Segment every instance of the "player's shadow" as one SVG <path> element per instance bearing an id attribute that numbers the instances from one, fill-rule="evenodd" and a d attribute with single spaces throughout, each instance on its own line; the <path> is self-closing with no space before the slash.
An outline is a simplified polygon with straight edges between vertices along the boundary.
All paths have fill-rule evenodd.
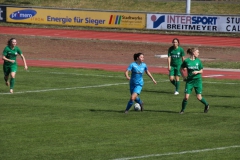
<path id="1" fill-rule="evenodd" d="M 143 90 L 143 92 L 155 93 L 166 94 L 173 94 L 173 91 L 169 91 L 157 90 Z"/>
<path id="2" fill-rule="evenodd" d="M 130 110 L 129 112 L 142 112 L 140 113 L 149 112 L 153 112 L 168 113 L 175 113 L 173 114 L 178 113 L 180 112 L 165 110 L 144 110 L 143 112 L 139 111 Z M 124 113 L 124 110 L 109 110 L 95 109 L 89 109 L 90 112 L 111 112 L 120 113 Z"/>
<path id="3" fill-rule="evenodd" d="M 215 95 L 207 94 L 202 95 L 205 97 L 217 97 L 230 98 L 237 98 L 238 96 L 222 95 Z"/>

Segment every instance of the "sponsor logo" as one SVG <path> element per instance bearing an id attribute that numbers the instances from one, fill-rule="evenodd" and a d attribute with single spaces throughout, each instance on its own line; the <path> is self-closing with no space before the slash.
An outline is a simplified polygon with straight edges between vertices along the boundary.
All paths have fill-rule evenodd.
<path id="1" fill-rule="evenodd" d="M 158 18 L 157 19 L 156 15 L 152 15 L 151 18 L 151 19 L 153 22 L 153 28 L 157 28 L 158 27 L 164 22 L 165 22 L 165 16 L 161 16 Z"/>
<path id="2" fill-rule="evenodd" d="M 121 15 L 111 15 L 109 20 L 109 24 L 111 24 L 120 25 L 122 17 Z"/>
<path id="3" fill-rule="evenodd" d="M 21 20 L 28 19 L 33 17 L 38 13 L 34 10 L 20 10 L 16 11 L 10 14 L 10 18 L 14 20 Z"/>
<path id="4" fill-rule="evenodd" d="M 117 15 L 111 15 L 109 20 L 109 24 L 121 25 L 119 24 L 123 23 L 141 23 L 143 18 L 139 16 L 133 16 Z"/>
<path id="5" fill-rule="evenodd" d="M 0 7 L 0 20 L 4 20 L 3 19 L 2 15 L 3 11 Z"/>

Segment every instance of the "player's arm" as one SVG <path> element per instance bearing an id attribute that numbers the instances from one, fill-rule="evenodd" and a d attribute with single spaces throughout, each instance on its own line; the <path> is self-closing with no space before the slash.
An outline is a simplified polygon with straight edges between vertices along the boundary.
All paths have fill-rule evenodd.
<path id="1" fill-rule="evenodd" d="M 168 56 L 167 60 L 168 64 L 168 69 L 170 72 L 171 69 L 171 65 L 170 67 L 171 61 L 171 56 Z"/>
<path id="2" fill-rule="evenodd" d="M 5 57 L 7 56 L 3 55 L 2 58 L 3 60 L 13 63 L 16 61 L 14 60 L 12 60 Z"/>
<path id="3" fill-rule="evenodd" d="M 180 71 L 184 81 L 188 80 L 187 79 L 187 75 L 186 77 L 185 74 L 184 74 L 187 69 L 188 68 L 183 68 L 181 67 Z"/>
<path id="4" fill-rule="evenodd" d="M 28 68 L 26 61 L 26 60 L 23 54 L 20 54 L 21 57 L 24 63 L 24 67 L 26 71 Z"/>
<path id="5" fill-rule="evenodd" d="M 202 74 L 203 73 L 203 69 L 202 69 L 198 71 L 195 71 L 191 72 L 195 75 L 198 74 Z"/>
<path id="6" fill-rule="evenodd" d="M 151 78 L 154 83 L 157 84 L 157 83 L 151 74 L 147 69 L 146 71 L 145 71 L 147 75 Z"/>
<path id="7" fill-rule="evenodd" d="M 129 81 L 130 79 L 129 74 L 129 70 L 126 70 L 125 75 L 125 76 Z"/>

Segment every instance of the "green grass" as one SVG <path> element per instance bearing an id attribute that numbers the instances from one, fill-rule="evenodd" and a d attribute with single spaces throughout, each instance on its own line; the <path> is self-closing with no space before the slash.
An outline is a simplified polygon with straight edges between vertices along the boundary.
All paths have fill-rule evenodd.
<path id="1" fill-rule="evenodd" d="M 240 120 L 239 116 L 240 112 L 239 101 L 240 93 L 236 91 L 240 84 L 240 80 L 226 80 L 204 79 L 204 88 L 203 95 L 210 104 L 209 113 L 203 114 L 203 105 L 197 101 L 194 92 L 190 98 L 184 115 L 179 115 L 184 88 L 184 84 L 182 81 L 179 96 L 173 96 L 173 88 L 166 75 L 153 74 L 158 83 L 154 85 L 146 75 L 144 88 L 140 96 L 145 103 L 145 112 L 130 111 L 127 115 L 123 113 L 129 97 L 128 81 L 124 77 L 122 72 L 110 72 L 98 70 L 47 68 L 30 67 L 30 72 L 25 72 L 20 66 L 16 79 L 14 94 L 8 94 L 9 88 L 5 86 L 3 80 L 0 86 L 0 116 L 1 120 L 0 131 L 0 159 L 7 160 L 20 160 L 31 159 L 38 160 L 82 159 L 101 160 L 131 157 L 144 156 L 146 160 L 155 159 L 173 160 L 180 159 L 213 160 L 238 159 L 240 155 Z M 222 148 L 236 145 L 236 148 Z"/>

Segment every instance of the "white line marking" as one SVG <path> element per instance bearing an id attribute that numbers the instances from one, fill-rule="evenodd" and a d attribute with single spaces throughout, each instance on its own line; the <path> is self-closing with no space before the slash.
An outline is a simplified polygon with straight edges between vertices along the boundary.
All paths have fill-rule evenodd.
<path id="1" fill-rule="evenodd" d="M 205 77 L 220 77 L 225 75 L 208 75 L 206 76 L 202 76 Z"/>
<path id="2" fill-rule="evenodd" d="M 80 89 L 93 88 L 106 87 L 111 86 L 122 85 L 129 84 L 128 82 L 126 83 L 121 83 L 111 84 L 107 84 L 92 86 L 75 87 L 67 88 L 60 88 L 50 89 L 40 90 L 26 91 L 18 92 L 14 92 L 14 94 L 27 93 L 31 93 L 46 92 L 53 91 L 68 90 Z M 8 94 L 12 94 L 10 93 L 0 93 L 0 95 Z"/>
<path id="3" fill-rule="evenodd" d="M 212 148 L 197 150 L 186 151 L 178 152 L 172 152 L 160 154 L 155 154 L 142 156 L 134 157 L 123 158 L 115 159 L 113 160 L 124 160 L 139 159 L 147 158 L 152 157 L 158 157 L 165 156 L 174 155 L 178 155 L 192 153 L 196 153 L 205 152 L 219 150 L 223 150 L 233 148 L 239 148 L 240 146 L 240 145 L 237 145 L 233 146 L 222 147 L 216 148 Z"/>

